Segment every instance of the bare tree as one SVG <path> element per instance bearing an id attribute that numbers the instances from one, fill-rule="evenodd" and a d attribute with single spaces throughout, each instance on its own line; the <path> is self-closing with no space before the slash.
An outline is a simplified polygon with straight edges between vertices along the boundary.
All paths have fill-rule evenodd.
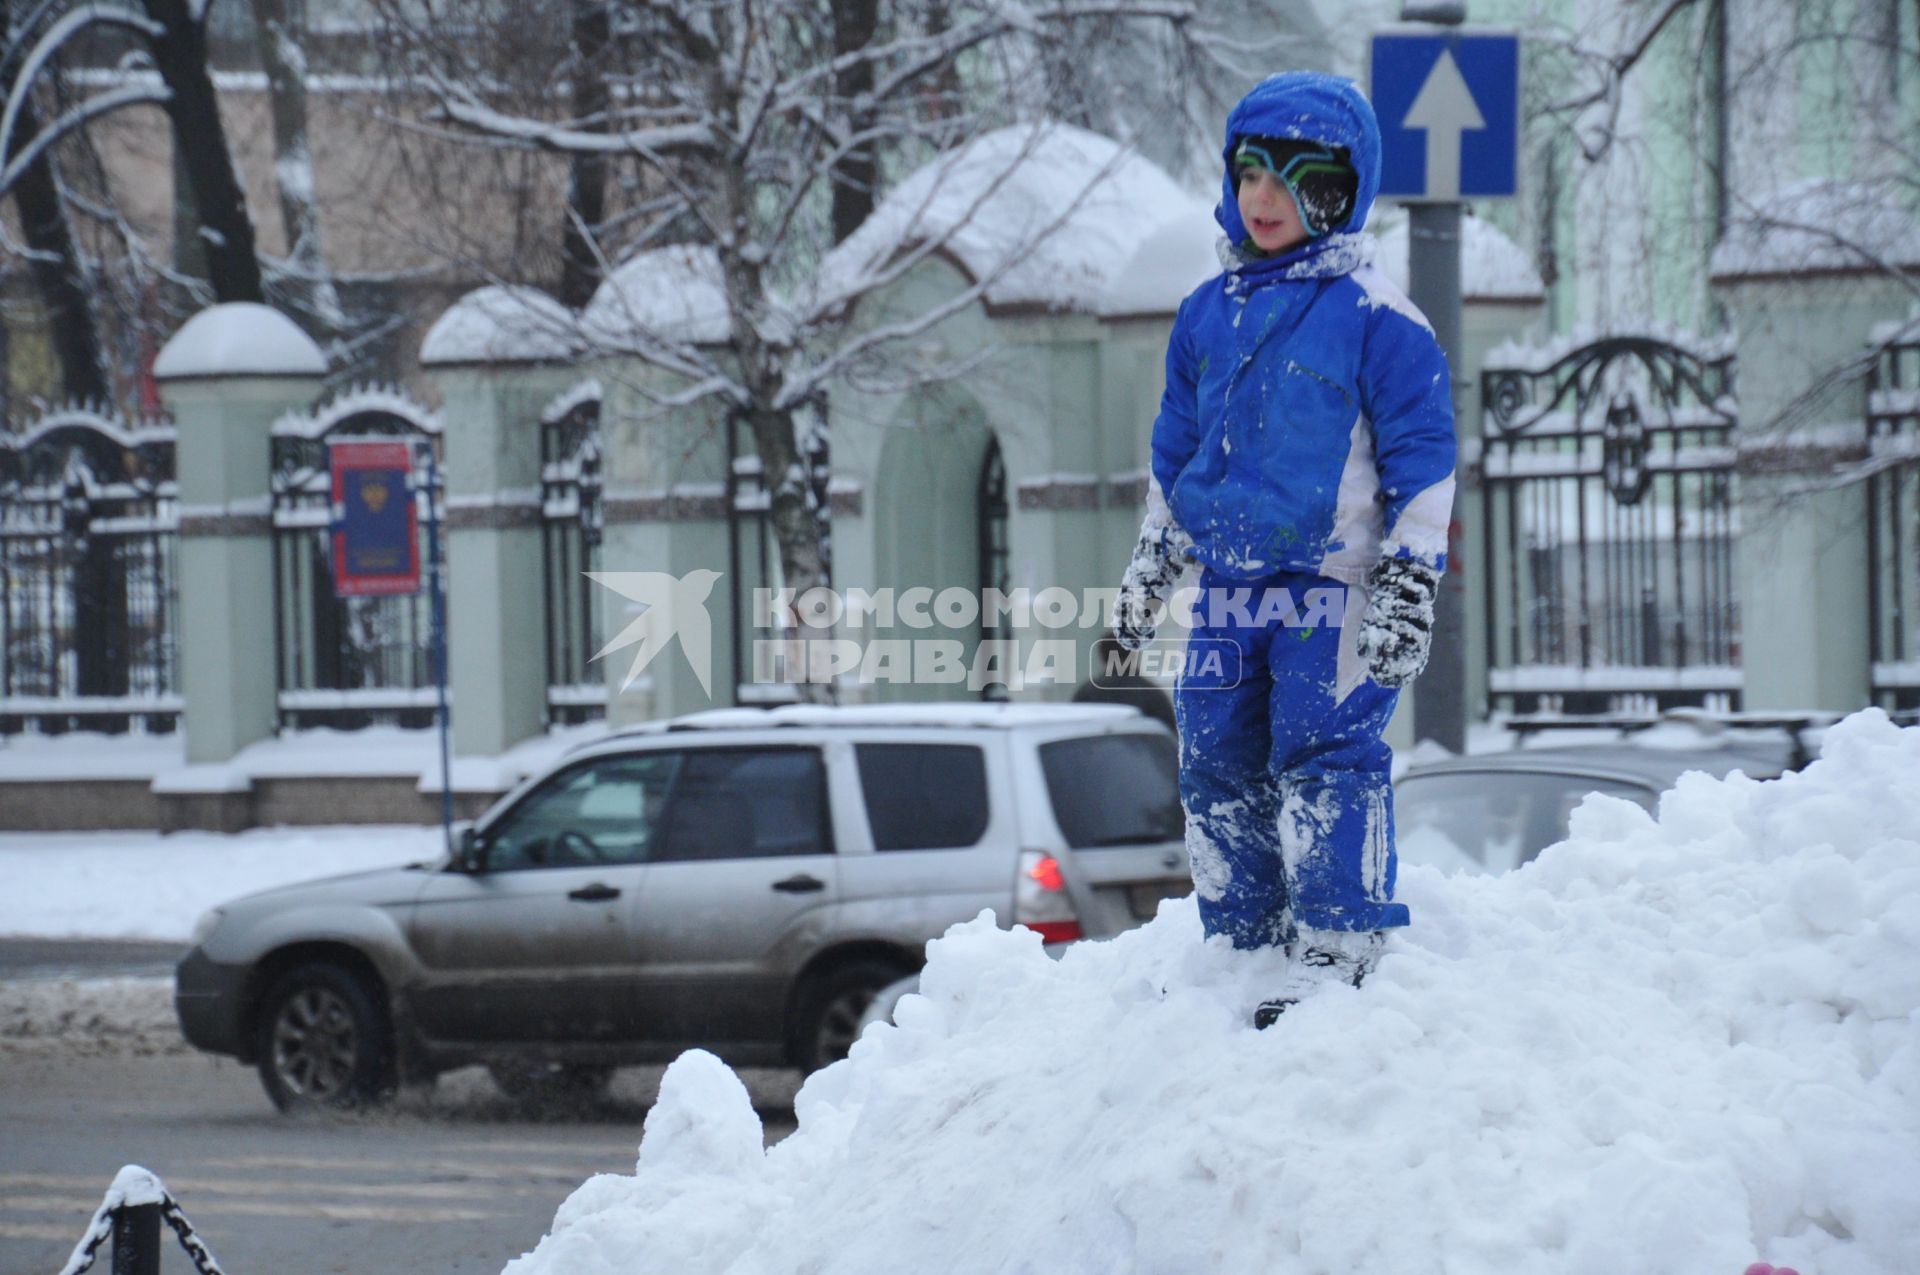
<path id="1" fill-rule="evenodd" d="M 53 349 L 61 370 L 63 392 L 68 401 L 110 403 L 113 397 L 84 263 L 61 197 L 51 156 L 45 148 L 19 165 L 12 190 L 26 243 L 23 252 L 51 332 Z M 41 134 L 41 121 L 31 93 L 21 97 L 15 121 L 19 134 L 30 139 Z M 10 101 L 20 72 L 24 47 L 10 47 L 0 82 Z M 0 146 L 0 168 L 14 173 L 18 147 Z M 0 31 L 12 32 L 11 17 L 7 0 L 0 0 Z"/>
<path id="2" fill-rule="evenodd" d="M 276 185 L 287 247 L 284 275 L 301 306 L 324 331 L 337 336 L 348 327 L 324 252 L 309 133 L 307 102 L 307 59 L 303 44 L 304 24 L 297 0 L 250 0 L 256 27 L 256 51 L 266 75 L 273 125 Z"/>
<path id="3" fill-rule="evenodd" d="M 408 74 L 431 89 L 438 120 L 492 146 L 530 147 L 570 157 L 603 156 L 631 171 L 649 215 L 629 232 L 634 242 L 660 241 L 668 232 L 710 253 L 727 316 L 724 349 L 639 322 L 618 337 L 621 347 L 676 377 L 677 388 L 645 390 L 662 411 L 717 399 L 752 436 L 767 486 L 783 582 L 799 592 L 828 581 L 826 509 L 814 468 L 823 449 L 819 408 L 830 382 L 911 340 L 985 295 L 997 273 L 931 309 L 862 329 L 849 322 L 858 305 L 944 246 L 942 235 L 905 243 L 827 281 L 817 273 L 830 250 L 866 220 L 881 182 L 987 131 L 1046 113 L 1047 103 L 1032 74 L 1056 43 L 1097 24 L 1150 23 L 1191 51 L 1190 66 L 1209 61 L 1196 5 L 1168 0 L 1089 0 L 1035 5 L 989 0 L 901 0 L 883 7 L 868 0 L 653 0 L 615 8 L 606 99 L 583 116 L 530 107 L 542 99 L 502 74 L 498 52 L 432 27 L 417 30 Z M 905 375 L 932 378 L 942 371 L 897 356 Z M 1165 86 L 1177 113 L 1184 99 L 1170 71 Z"/>

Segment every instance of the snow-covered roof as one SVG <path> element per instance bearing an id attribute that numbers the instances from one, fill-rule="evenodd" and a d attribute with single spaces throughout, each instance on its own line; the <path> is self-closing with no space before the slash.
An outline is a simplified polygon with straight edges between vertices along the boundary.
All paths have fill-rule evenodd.
<path id="1" fill-rule="evenodd" d="M 1542 300 L 1546 288 L 1530 255 L 1495 225 L 1466 213 L 1461 220 L 1461 287 L 1463 300 Z M 1409 291 L 1409 222 L 1404 216 L 1384 221 L 1374 232 L 1377 240 L 1374 261 L 1382 273 L 1402 291 Z"/>
<path id="2" fill-rule="evenodd" d="M 930 240 L 943 240 L 945 251 L 977 280 L 993 277 L 985 298 L 993 305 L 1035 305 L 1055 310 L 1096 312 L 1149 233 L 1192 212 L 1196 200 L 1160 168 L 1108 138 L 1062 123 L 1012 126 L 980 136 L 924 165 L 889 192 L 865 224 L 825 259 L 819 278 L 823 298 L 851 295 L 903 250 Z"/>
<path id="3" fill-rule="evenodd" d="M 1714 278 L 1872 268 L 1882 265 L 1920 265 L 1920 222 L 1894 191 L 1870 181 L 1819 179 L 1792 184 L 1773 197 L 1756 201 L 1731 213 L 1726 232 L 1712 254 L 1711 271 Z"/>
<path id="4" fill-rule="evenodd" d="M 232 376 L 323 376 L 327 370 L 326 360 L 317 344 L 285 315 L 261 303 L 235 302 L 211 306 L 189 319 L 162 348 L 152 370 L 159 380 Z"/>
<path id="5" fill-rule="evenodd" d="M 439 317 L 428 331 L 421 347 L 421 362 L 426 365 L 558 361 L 572 358 L 580 351 L 579 322 L 558 300 L 532 287 L 488 285 L 467 293 Z"/>
<path id="6" fill-rule="evenodd" d="M 1195 287 L 1222 270 L 1217 247 L 1223 236 L 1212 217 L 1212 207 L 1206 200 L 1190 195 L 1186 209 L 1143 236 L 1132 257 L 1116 274 L 1100 303 L 1099 312 L 1106 316 L 1172 314 Z"/>
<path id="7" fill-rule="evenodd" d="M 618 350 L 632 348 L 636 332 L 652 333 L 673 340 L 714 345 L 728 340 L 731 328 L 718 253 L 710 247 L 674 245 L 637 254 L 620 265 L 596 291 L 582 315 L 582 327 L 589 341 L 600 347 Z"/>

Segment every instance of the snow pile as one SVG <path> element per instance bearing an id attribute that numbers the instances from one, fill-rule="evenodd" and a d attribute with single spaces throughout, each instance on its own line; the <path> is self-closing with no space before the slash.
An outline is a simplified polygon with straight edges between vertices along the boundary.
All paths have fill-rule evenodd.
<path id="1" fill-rule="evenodd" d="M 1450 878 L 1415 868 L 1401 882 L 1415 915 L 1363 992 L 1333 989 L 1259 1034 L 1246 1013 L 1280 971 L 1271 958 L 1202 945 L 1192 902 L 1168 903 L 1146 928 L 1048 960 L 1034 936 L 969 923 L 932 944 L 921 995 L 901 1002 L 897 1026 L 871 1029 L 848 1061 L 813 1076 L 795 1099 L 798 1132 L 761 1154 L 758 1123 L 739 1084 L 711 1055 L 688 1053 L 667 1072 L 632 1175 L 591 1178 L 558 1210 L 553 1231 L 510 1275 L 813 1271 L 1294 1272 L 1735 1275 L 1759 1259 L 1830 1275 L 1892 1275 L 1920 1252 L 1920 1032 L 1920 736 L 1869 710 L 1835 727 L 1809 771 L 1767 783 L 1691 775 L 1664 798 L 1657 820 L 1625 801 L 1591 797 L 1574 818 L 1574 837 L 1508 876 Z"/>
<path id="2" fill-rule="evenodd" d="M 0 935 L 57 938 L 111 937 L 185 941 L 202 911 L 247 893 L 317 878 L 434 859 L 444 851 L 439 827 L 371 826 L 260 830 L 230 835 L 207 833 L 5 833 L 0 839 Z"/>
<path id="3" fill-rule="evenodd" d="M 831 309 L 833 297 L 851 295 L 902 253 L 927 242 L 937 242 L 977 280 L 993 278 L 986 291 L 988 303 L 1095 312 L 1148 233 L 1192 214 L 1196 201 L 1159 167 L 1103 136 L 1062 123 L 1009 127 L 977 137 L 919 169 L 891 191 L 863 226 L 825 259 L 819 280 L 822 309 Z"/>

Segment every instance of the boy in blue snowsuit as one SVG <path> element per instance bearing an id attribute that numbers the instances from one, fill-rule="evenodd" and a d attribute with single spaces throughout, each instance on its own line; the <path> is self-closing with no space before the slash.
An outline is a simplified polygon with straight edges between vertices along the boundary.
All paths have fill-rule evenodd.
<path id="1" fill-rule="evenodd" d="M 1254 1016 L 1262 1028 L 1315 987 L 1334 980 L 1358 985 L 1377 959 L 1386 931 L 1409 923 L 1407 907 L 1393 901 L 1395 871 L 1388 747 L 1382 737 L 1402 688 L 1424 668 L 1452 510 L 1455 448 L 1448 367 L 1425 318 L 1367 262 L 1361 229 L 1378 188 L 1379 132 L 1370 104 L 1350 80 L 1297 72 L 1268 78 L 1233 108 L 1226 125 L 1224 196 L 1217 210 L 1225 269 L 1182 302 L 1168 346 L 1165 390 L 1153 433 L 1149 514 L 1122 587 L 1115 633 L 1132 650 L 1152 641 L 1156 613 L 1188 559 L 1202 568 L 1191 637 L 1234 658 L 1189 662 L 1176 693 L 1187 842 L 1204 929 L 1243 949 L 1286 947 L 1288 972 Z"/>

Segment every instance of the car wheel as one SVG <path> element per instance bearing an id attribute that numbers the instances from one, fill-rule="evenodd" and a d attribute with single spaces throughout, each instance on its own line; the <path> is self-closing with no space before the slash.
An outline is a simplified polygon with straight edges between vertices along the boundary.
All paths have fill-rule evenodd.
<path id="1" fill-rule="evenodd" d="M 806 1074 L 845 1058 L 863 1028 L 863 1017 L 878 995 L 901 979 L 901 968 L 881 961 L 863 960 L 832 967 L 810 979 L 797 1001 L 791 1049 L 794 1063 Z"/>
<path id="2" fill-rule="evenodd" d="M 532 1107 L 564 1107 L 586 1105 L 601 1098 L 611 1083 L 615 1068 L 606 1065 L 547 1062 L 514 1063 L 490 1063 L 487 1069 L 496 1086 L 510 1097 Z"/>
<path id="3" fill-rule="evenodd" d="M 392 1090 L 392 1037 L 383 1012 L 363 980 L 337 965 L 318 963 L 298 967 L 274 982 L 262 1000 L 257 1030 L 257 1064 L 266 1092 L 281 1111 L 347 1111 L 381 1102 Z"/>

